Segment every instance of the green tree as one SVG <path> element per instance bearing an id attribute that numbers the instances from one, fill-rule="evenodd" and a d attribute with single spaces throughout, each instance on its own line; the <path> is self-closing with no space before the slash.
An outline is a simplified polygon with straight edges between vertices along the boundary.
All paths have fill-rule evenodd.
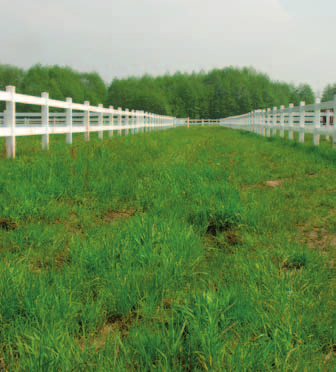
<path id="1" fill-rule="evenodd" d="M 333 100 L 335 95 L 336 95 L 336 84 L 328 84 L 324 89 L 322 95 L 322 102 L 325 102 Z"/>
<path id="2" fill-rule="evenodd" d="M 5 91 L 7 86 L 15 86 L 18 93 L 22 92 L 22 83 L 24 75 L 24 70 L 14 66 L 8 65 L 0 65 L 0 90 Z M 5 102 L 0 102 L 0 112 L 3 112 L 5 109 Z"/>
<path id="3" fill-rule="evenodd" d="M 298 93 L 298 97 L 301 103 L 301 101 L 303 101 L 307 104 L 311 104 L 314 103 L 315 99 L 315 96 L 313 91 L 311 87 L 307 84 L 299 84 L 299 85 L 297 89 Z"/>

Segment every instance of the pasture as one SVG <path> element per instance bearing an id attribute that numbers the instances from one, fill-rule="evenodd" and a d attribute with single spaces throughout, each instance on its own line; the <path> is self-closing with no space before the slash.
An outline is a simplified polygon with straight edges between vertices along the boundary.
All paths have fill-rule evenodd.
<path id="1" fill-rule="evenodd" d="M 50 136 L 50 151 L 41 151 L 40 137 L 17 137 L 17 159 L 6 159 L 5 141 L 0 142 L 0 371 L 326 371 L 336 371 L 336 152 L 328 141 L 315 148 L 311 141 L 300 143 L 277 137 L 267 138 L 248 132 L 234 131 L 217 126 L 180 128 L 100 140 L 93 135 L 89 143 L 84 142 L 83 135 L 74 135 L 72 146 L 65 144 L 65 135 Z"/>

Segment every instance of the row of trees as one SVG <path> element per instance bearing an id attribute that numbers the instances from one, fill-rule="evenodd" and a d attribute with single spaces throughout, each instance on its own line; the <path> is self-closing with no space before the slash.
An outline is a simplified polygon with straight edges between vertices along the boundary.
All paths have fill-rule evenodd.
<path id="1" fill-rule="evenodd" d="M 300 101 L 304 101 L 308 104 L 314 102 L 314 95 L 310 86 L 306 84 L 295 85 L 282 82 L 274 82 L 266 75 L 258 72 L 252 68 L 234 68 L 214 69 L 209 72 L 168 74 L 157 77 L 146 75 L 139 78 L 114 79 L 108 87 L 97 73 L 80 73 L 68 67 L 52 66 L 42 66 L 38 64 L 26 71 L 10 65 L 0 65 L 0 90 L 4 90 L 7 85 L 15 85 L 18 92 L 37 96 L 46 91 L 52 99 L 64 100 L 68 97 L 72 97 L 74 102 L 82 103 L 87 100 L 94 105 L 102 103 L 107 107 L 111 105 L 115 107 L 119 107 L 179 117 L 202 118 L 220 118 L 245 113 L 255 109 L 291 104 L 298 105 Z M 18 109 L 24 111 L 29 110 L 23 105 L 18 105 Z M 0 103 L 0 112 L 4 109 L 3 103 Z M 41 110 L 36 105 L 35 110 Z"/>
<path id="2" fill-rule="evenodd" d="M 166 75 L 155 78 L 147 75 L 140 78 L 133 77 L 121 80 L 115 79 L 108 88 L 107 102 L 112 105 L 126 107 L 130 109 L 137 109 L 180 117 L 201 118 L 220 118 L 245 113 L 255 109 L 292 104 L 299 105 L 299 101 L 304 101 L 308 104 L 314 102 L 314 94 L 310 86 L 306 84 L 301 84 L 297 87 L 292 84 L 272 81 L 267 75 L 258 72 L 252 68 L 245 68 L 241 69 L 230 67 L 222 69 L 215 69 L 207 73 L 203 71 L 199 73 Z"/>
<path id="3" fill-rule="evenodd" d="M 16 86 L 16 92 L 34 96 L 40 96 L 42 92 L 48 92 L 51 99 L 64 100 L 68 97 L 72 97 L 74 102 L 78 103 L 82 103 L 87 100 L 93 105 L 106 102 L 107 94 L 107 88 L 105 83 L 102 79 L 96 72 L 88 73 L 80 73 L 68 67 L 52 66 L 42 66 L 38 64 L 25 71 L 17 67 L 9 65 L 0 65 L 0 90 L 5 90 L 7 85 L 12 85 Z M 29 110 L 25 105 L 18 105 L 18 110 L 40 111 L 40 107 L 36 106 L 29 106 Z M 4 110 L 4 103 L 0 101 L 0 112 Z"/>

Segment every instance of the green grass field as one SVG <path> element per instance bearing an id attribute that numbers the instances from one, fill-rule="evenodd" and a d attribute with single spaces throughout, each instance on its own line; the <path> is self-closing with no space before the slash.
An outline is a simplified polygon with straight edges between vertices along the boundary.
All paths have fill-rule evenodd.
<path id="1" fill-rule="evenodd" d="M 233 131 L 218 127 L 195 127 L 101 139 L 93 137 L 87 145 L 80 136 L 74 137 L 74 147 L 65 144 L 64 136 L 52 136 L 49 152 L 41 152 L 40 137 L 17 138 L 17 159 L 5 160 L 4 140 L 0 146 L 0 371 L 312 371 L 336 371 L 336 152 L 327 141 L 314 149 L 309 138 L 305 145 L 278 138 L 269 139 L 246 132 Z"/>

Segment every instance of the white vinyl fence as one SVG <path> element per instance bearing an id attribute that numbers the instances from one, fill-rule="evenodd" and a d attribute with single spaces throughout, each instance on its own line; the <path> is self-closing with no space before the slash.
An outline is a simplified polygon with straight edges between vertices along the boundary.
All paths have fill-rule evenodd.
<path id="1" fill-rule="evenodd" d="M 306 105 L 303 101 L 298 108 L 291 104 L 286 109 L 283 105 L 279 108 L 256 110 L 247 114 L 220 119 L 208 120 L 203 119 L 191 120 L 187 118 L 180 119 L 141 111 L 130 111 L 126 109 L 103 108 L 103 105 L 91 106 L 87 100 L 84 104 L 73 103 L 71 98 L 67 98 L 66 102 L 49 99 L 48 93 L 42 93 L 42 97 L 37 97 L 15 93 L 14 86 L 8 86 L 5 91 L 0 91 L 0 101 L 6 101 L 6 109 L 4 113 L 0 113 L 0 137 L 6 137 L 6 145 L 7 157 L 15 157 L 16 136 L 42 135 L 42 149 L 49 149 L 49 134 L 66 134 L 66 142 L 72 144 L 72 133 L 84 133 L 85 141 L 89 140 L 91 132 L 98 132 L 98 137 L 103 139 L 103 132 L 107 130 L 110 137 L 117 131 L 118 135 L 138 132 L 169 128 L 183 125 L 187 126 L 198 125 L 209 125 L 218 124 L 228 128 L 248 130 L 266 136 L 276 135 L 278 131 L 283 138 L 288 131 L 288 139 L 294 139 L 294 132 L 297 132 L 299 141 L 304 143 L 305 133 L 312 133 L 314 137 L 314 144 L 318 145 L 320 141 L 320 135 L 324 135 L 329 141 L 329 136 L 333 136 L 333 142 L 336 147 L 336 125 L 334 125 L 334 115 L 336 111 L 336 95 L 333 101 L 321 102 L 317 98 L 314 104 Z M 37 113 L 16 113 L 16 103 L 20 103 L 41 106 L 41 111 Z M 63 112 L 50 112 L 49 108 L 63 109 Z"/>
<path id="2" fill-rule="evenodd" d="M 66 143 L 72 144 L 72 133 L 84 133 L 85 141 L 89 140 L 91 132 L 98 132 L 99 138 L 103 138 L 103 132 L 108 130 L 109 136 L 113 136 L 113 132 L 117 131 L 120 136 L 123 133 L 128 134 L 130 130 L 134 133 L 140 130 L 146 131 L 169 128 L 181 125 L 188 125 L 188 119 L 178 119 L 174 117 L 159 115 L 142 111 L 132 111 L 119 109 L 109 108 L 103 108 L 102 104 L 95 106 L 91 106 L 87 100 L 84 104 L 73 103 L 71 98 L 67 98 L 66 102 L 49 99 L 48 93 L 42 93 L 42 97 L 37 97 L 26 95 L 16 93 L 14 86 L 8 86 L 5 91 L 0 91 L 0 101 L 6 101 L 6 109 L 4 113 L 0 114 L 0 137 L 6 137 L 6 145 L 7 157 L 15 158 L 16 146 L 16 136 L 42 135 L 42 149 L 49 149 L 49 134 L 66 134 Z M 21 103 L 41 106 L 41 113 L 16 113 L 16 103 Z M 55 108 L 62 109 L 65 111 L 55 113 L 49 112 L 49 108 Z"/>
<path id="3" fill-rule="evenodd" d="M 201 126 L 208 125 L 219 125 L 220 123 L 220 119 L 187 119 L 188 121 L 187 125 L 203 125 Z"/>
<path id="4" fill-rule="evenodd" d="M 304 142 L 305 133 L 311 133 L 314 137 L 314 144 L 319 145 L 320 139 L 320 135 L 324 135 L 328 141 L 331 135 L 333 138 L 334 147 L 336 143 L 336 126 L 334 120 L 334 115 L 336 111 L 336 95 L 333 101 L 324 102 L 322 103 L 317 98 L 314 104 L 307 105 L 301 101 L 300 106 L 296 107 L 291 103 L 287 109 L 283 105 L 278 109 L 277 107 L 254 111 L 243 115 L 230 117 L 224 119 L 220 119 L 220 125 L 230 128 L 248 130 L 266 136 L 276 135 L 278 131 L 283 138 L 285 135 L 285 131 L 288 131 L 288 139 L 294 139 L 294 132 L 298 132 L 298 138 L 300 142 Z"/>

